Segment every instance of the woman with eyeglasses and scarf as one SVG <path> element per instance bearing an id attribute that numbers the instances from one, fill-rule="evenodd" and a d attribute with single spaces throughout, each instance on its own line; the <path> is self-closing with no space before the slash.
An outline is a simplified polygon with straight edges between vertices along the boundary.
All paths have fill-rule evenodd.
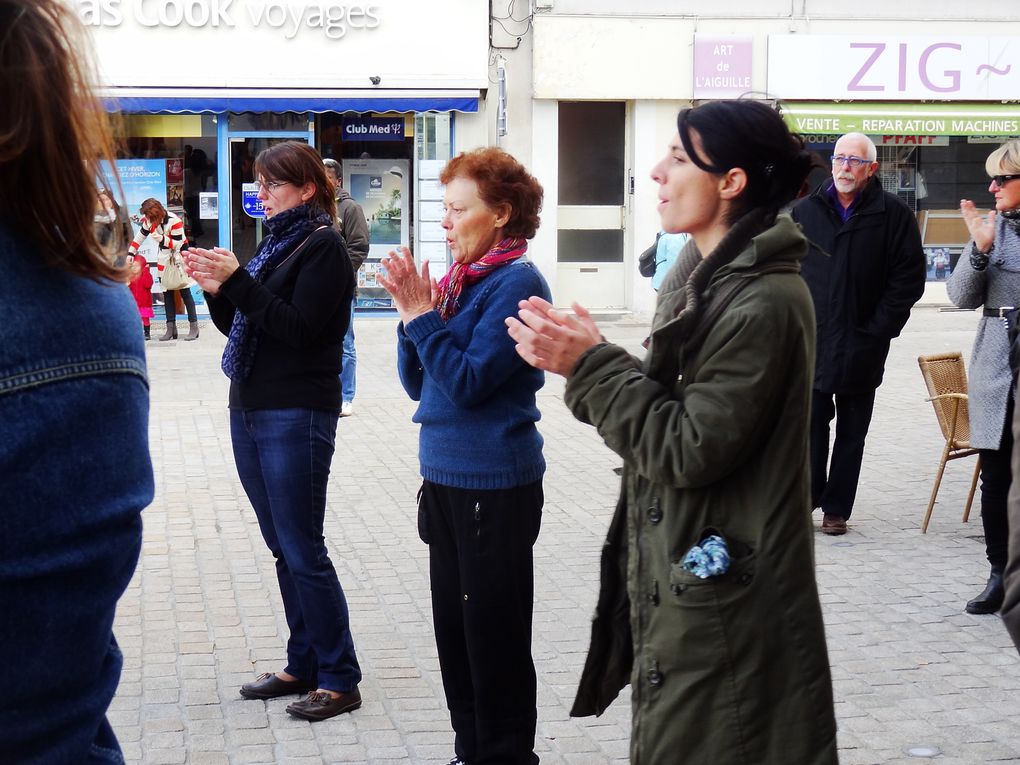
<path id="1" fill-rule="evenodd" d="M 302 692 L 309 695 L 285 708 L 291 715 L 316 722 L 361 707 L 358 685 L 362 677 L 350 630 L 347 602 L 324 543 L 323 532 L 327 485 L 341 403 L 339 376 L 342 343 L 349 319 L 355 277 L 341 237 L 332 227 L 336 206 L 319 154 L 305 142 L 287 141 L 261 151 L 253 165 L 269 232 L 244 268 L 226 248 L 194 248 L 184 253 L 189 273 L 205 291 L 214 323 L 228 338 L 220 367 L 231 380 L 229 397 L 231 438 L 239 478 L 256 514 L 264 540 L 274 557 L 289 630 L 286 667 L 242 686 L 240 693 L 245 699 L 269 699 Z"/>
<path id="2" fill-rule="evenodd" d="M 418 525 L 422 541 L 429 545 L 433 616 L 441 673 L 455 738 L 455 763 L 535 763 L 536 677 L 531 651 L 533 600 L 533 547 L 539 532 L 543 504 L 544 444 L 535 424 L 540 417 L 535 396 L 544 383 L 544 374 L 521 361 L 503 325 L 521 300 L 535 293 L 551 299 L 545 280 L 525 254 L 538 227 L 543 191 L 538 182 L 511 155 L 492 147 L 455 156 L 439 176 L 445 187 L 443 224 L 454 263 L 438 284 L 430 278 L 426 261 L 418 272 L 409 251 L 388 254 L 380 282 L 391 294 L 401 319 L 398 329 L 398 370 L 404 389 L 419 405 L 413 419 L 421 425 L 419 456 L 423 484 L 419 496 Z"/>
<path id="3" fill-rule="evenodd" d="M 990 573 L 984 589 L 965 605 L 966 613 L 991 615 L 1001 608 L 1004 596 L 1003 574 L 1006 565 L 1009 530 L 1007 499 L 1011 484 L 1012 414 L 1014 407 L 1014 377 L 1009 364 L 1009 324 L 1018 318 L 1015 308 L 1020 306 L 1020 141 L 1012 139 L 991 153 L 985 163 L 986 172 L 992 179 L 988 189 L 994 196 L 995 210 L 982 214 L 971 200 L 961 200 L 960 209 L 971 237 L 947 282 L 947 293 L 952 302 L 962 308 L 984 307 L 974 342 L 968 373 L 970 446 L 979 450 L 981 474 L 981 514 Z"/>

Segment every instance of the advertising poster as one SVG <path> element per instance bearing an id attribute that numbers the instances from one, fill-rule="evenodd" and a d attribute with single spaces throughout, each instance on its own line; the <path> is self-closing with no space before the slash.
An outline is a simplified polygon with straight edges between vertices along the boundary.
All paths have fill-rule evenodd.
<path id="1" fill-rule="evenodd" d="M 927 281 L 944 281 L 949 277 L 956 265 L 961 253 L 949 247 L 924 247 L 927 269 L 926 277 Z"/>
<path id="2" fill-rule="evenodd" d="M 369 259 L 378 259 L 399 246 L 409 246 L 408 183 L 410 172 L 409 161 L 389 159 L 380 160 L 348 159 L 343 162 L 344 186 L 363 209 L 369 225 Z"/>
<path id="3" fill-rule="evenodd" d="M 111 189 L 119 204 L 126 209 L 132 224 L 133 233 L 137 234 L 139 227 L 139 209 L 143 201 L 153 197 L 169 208 L 171 204 L 168 198 L 168 182 L 167 171 L 170 161 L 163 159 L 117 159 L 116 163 L 124 198 L 120 198 L 116 189 Z M 142 255 L 150 265 L 153 277 L 153 293 L 162 296 L 160 272 L 156 266 L 158 250 L 157 245 L 148 238 L 139 248 L 138 253 Z M 198 312 L 205 313 L 203 292 L 194 287 L 191 292 L 195 297 L 196 305 L 203 304 Z M 161 313 L 161 300 L 156 300 L 157 314 Z"/>

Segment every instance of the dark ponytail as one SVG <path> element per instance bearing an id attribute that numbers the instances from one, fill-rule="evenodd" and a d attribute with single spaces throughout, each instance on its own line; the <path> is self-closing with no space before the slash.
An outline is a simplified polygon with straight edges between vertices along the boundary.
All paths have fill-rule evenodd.
<path id="1" fill-rule="evenodd" d="M 682 110 L 677 117 L 678 132 L 685 150 L 692 162 L 707 173 L 722 174 L 733 168 L 743 168 L 748 178 L 747 186 L 731 207 L 727 223 L 733 223 L 751 211 L 760 208 L 770 212 L 772 218 L 804 191 L 807 175 L 817 164 L 817 159 L 812 152 L 807 151 L 800 136 L 791 133 L 780 115 L 765 103 L 751 100 L 725 100 L 706 103 L 695 108 Z M 701 153 L 695 152 L 691 136 L 692 131 L 698 134 L 702 148 Z"/>
<path id="2" fill-rule="evenodd" d="M 805 149 L 801 136 L 791 133 L 778 113 L 763 103 L 750 100 L 712 101 L 694 108 L 682 110 L 677 117 L 678 132 L 686 154 L 697 167 L 708 173 L 722 174 L 733 168 L 742 168 L 747 176 L 747 186 L 731 205 L 726 221 L 731 226 L 714 250 L 696 262 L 682 288 L 685 300 L 676 317 L 680 320 L 680 338 L 689 339 L 702 318 L 702 296 L 714 273 L 739 255 L 753 238 L 773 225 L 780 210 L 804 192 L 808 174 L 818 163 L 816 156 Z M 696 152 L 691 135 L 692 130 L 700 137 L 701 153 Z"/>

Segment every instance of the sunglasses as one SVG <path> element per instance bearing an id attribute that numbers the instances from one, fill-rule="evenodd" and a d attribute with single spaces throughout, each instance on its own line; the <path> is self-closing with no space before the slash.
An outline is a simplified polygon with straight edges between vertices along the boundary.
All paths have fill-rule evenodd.
<path id="1" fill-rule="evenodd" d="M 1008 182 L 1016 179 L 1020 179 L 1020 174 L 1009 174 L 1005 175 L 998 175 L 992 176 L 992 182 L 996 185 L 1001 188 Z"/>

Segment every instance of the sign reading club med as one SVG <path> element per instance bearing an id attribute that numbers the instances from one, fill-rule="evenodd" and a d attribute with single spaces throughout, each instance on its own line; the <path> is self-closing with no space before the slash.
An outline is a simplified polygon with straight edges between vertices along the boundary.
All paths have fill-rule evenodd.
<path id="1" fill-rule="evenodd" d="M 770 96 L 779 99 L 871 100 L 1013 100 L 1020 94 L 1020 37 L 936 36 L 828 35 L 770 35 L 768 39 L 768 72 L 767 89 Z"/>

